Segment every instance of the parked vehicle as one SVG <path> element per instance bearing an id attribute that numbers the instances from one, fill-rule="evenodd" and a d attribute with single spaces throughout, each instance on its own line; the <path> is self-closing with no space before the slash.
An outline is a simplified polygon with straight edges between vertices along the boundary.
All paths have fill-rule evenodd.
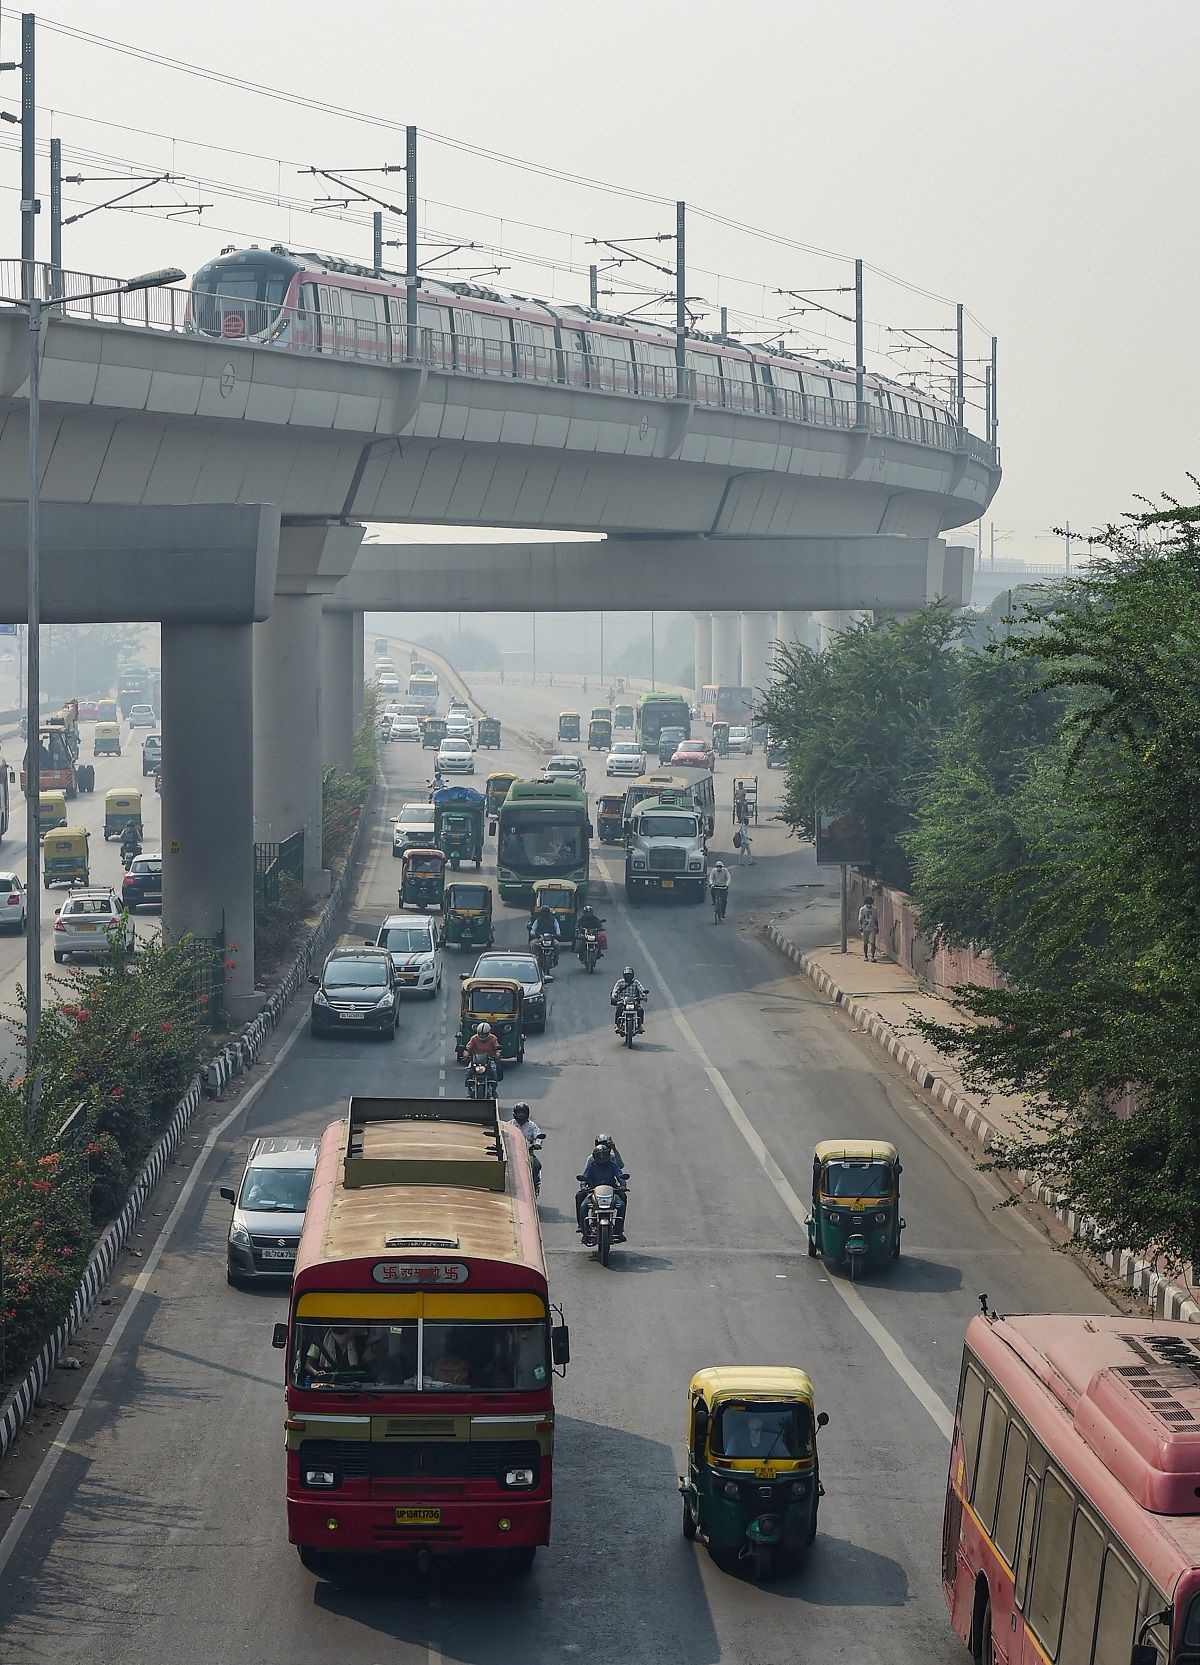
<path id="1" fill-rule="evenodd" d="M 227 1240 L 227 1283 L 236 1286 L 263 1280 L 291 1279 L 311 1187 L 318 1146 L 316 1138 L 268 1137 L 253 1140 L 243 1175 L 237 1188 L 221 1186 L 218 1194 L 234 1207 Z"/>
<path id="2" fill-rule="evenodd" d="M 895 1145 L 883 1141 L 829 1140 L 817 1144 L 814 1149 L 811 1210 L 808 1220 L 808 1254 L 847 1266 L 852 1280 L 856 1280 L 865 1269 L 899 1259 L 904 1221 L 900 1214 L 899 1176 L 902 1170 Z"/>

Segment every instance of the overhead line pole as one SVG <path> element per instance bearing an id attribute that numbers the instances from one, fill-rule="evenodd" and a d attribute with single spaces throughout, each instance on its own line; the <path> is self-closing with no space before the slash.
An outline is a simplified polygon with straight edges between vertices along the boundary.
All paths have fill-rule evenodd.
<path id="1" fill-rule="evenodd" d="M 960 433 L 964 426 L 965 405 L 964 315 L 964 303 L 958 303 L 956 310 L 956 418 Z"/>
<path id="2" fill-rule="evenodd" d="M 687 329 L 685 240 L 686 224 L 686 205 L 684 201 L 676 201 L 676 347 L 677 395 L 684 398 L 686 390 L 686 335 Z"/>
<path id="3" fill-rule="evenodd" d="M 29 299 L 34 293 L 34 264 L 36 257 L 36 216 L 40 207 L 36 197 L 36 168 L 35 37 L 35 15 L 23 12 L 21 23 L 21 183 L 21 248 L 23 297 Z"/>
<path id="4" fill-rule="evenodd" d="M 381 210 L 375 210 L 372 218 L 373 228 L 373 271 L 378 276 L 382 268 L 383 262 L 383 215 Z"/>
<path id="5" fill-rule="evenodd" d="M 861 427 L 865 424 L 864 366 L 864 316 L 863 293 L 863 262 L 861 258 L 855 258 L 854 294 L 855 298 L 855 371 L 856 393 L 856 426 Z"/>
<path id="6" fill-rule="evenodd" d="M 417 185 L 417 129 L 415 125 L 407 125 L 405 159 L 406 241 L 406 313 L 408 322 L 407 357 L 411 360 L 417 357 L 416 301 L 419 284 L 418 264 Z"/>
<path id="7" fill-rule="evenodd" d="M 61 140 L 53 137 L 50 142 L 50 236 L 51 294 L 56 297 L 62 294 L 62 195 Z"/>
<path id="8" fill-rule="evenodd" d="M 592 311 L 598 311 L 598 266 L 592 263 L 589 267 L 589 306 Z"/>

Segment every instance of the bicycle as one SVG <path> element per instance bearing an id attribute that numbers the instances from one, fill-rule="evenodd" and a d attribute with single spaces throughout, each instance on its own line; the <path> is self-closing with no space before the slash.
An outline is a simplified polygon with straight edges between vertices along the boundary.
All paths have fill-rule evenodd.
<path id="1" fill-rule="evenodd" d="M 710 894 L 713 906 L 714 922 L 719 923 L 724 919 L 726 913 L 728 898 L 728 886 L 710 886 Z"/>

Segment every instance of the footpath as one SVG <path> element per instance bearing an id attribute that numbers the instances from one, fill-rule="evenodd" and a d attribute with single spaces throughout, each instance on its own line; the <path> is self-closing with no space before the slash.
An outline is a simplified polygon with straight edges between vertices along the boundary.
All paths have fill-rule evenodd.
<path id="1" fill-rule="evenodd" d="M 911 1076 L 916 1086 L 951 1113 L 978 1147 L 981 1155 L 1017 1131 L 1021 1099 L 997 1093 L 984 1100 L 967 1088 L 951 1059 L 937 1050 L 916 1029 L 916 1019 L 951 1022 L 961 1018 L 951 1002 L 924 984 L 911 970 L 881 956 L 875 963 L 863 960 L 861 941 L 851 934 L 846 955 L 830 939 L 839 935 L 838 900 L 826 894 L 814 896 L 807 906 L 776 914 L 765 929 L 769 940 Z M 1114 1250 L 1101 1257 L 1125 1285 L 1138 1292 L 1161 1317 L 1200 1323 L 1200 1290 L 1184 1281 L 1172 1282 L 1159 1268 L 1126 1250 Z M 1023 1188 L 1054 1214 L 1071 1234 L 1087 1242 L 1094 1234 L 1092 1223 L 1065 1204 L 1061 1197 L 1034 1174 L 1022 1171 L 1017 1176 Z"/>

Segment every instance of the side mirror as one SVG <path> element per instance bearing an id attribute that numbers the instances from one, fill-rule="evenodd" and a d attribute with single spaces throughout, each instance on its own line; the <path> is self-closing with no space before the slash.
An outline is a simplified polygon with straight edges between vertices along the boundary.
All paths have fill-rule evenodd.
<path id="1" fill-rule="evenodd" d="M 830 1419 L 827 1413 L 823 1411 L 818 1413 L 816 1420 L 818 1428 L 822 1428 L 828 1425 Z"/>
<path id="2" fill-rule="evenodd" d="M 219 1191 L 220 1197 L 232 1204 L 236 1202 L 236 1194 L 233 1188 L 222 1186 Z"/>
<path id="3" fill-rule="evenodd" d="M 363 941 L 365 946 L 372 947 L 378 946 L 374 938 L 364 938 Z"/>
<path id="4" fill-rule="evenodd" d="M 551 1334 L 552 1363 L 557 1366 L 566 1366 L 570 1361 L 570 1345 L 569 1328 L 564 1324 L 553 1326 Z"/>
<path id="5" fill-rule="evenodd" d="M 311 974 L 308 979 L 308 983 L 313 986 L 320 987 L 321 979 L 317 976 Z"/>
<path id="6" fill-rule="evenodd" d="M 283 1322 L 278 1322 L 273 1325 L 272 1340 L 272 1346 L 276 1349 L 286 1349 L 288 1338 L 288 1325 Z"/>
<path id="7" fill-rule="evenodd" d="M 459 978 L 460 982 L 464 982 L 468 979 L 469 973 L 465 972 L 459 972 Z"/>
<path id="8" fill-rule="evenodd" d="M 12 766 L 8 766 L 8 778 L 10 782 L 15 781 L 16 777 L 15 770 Z"/>

